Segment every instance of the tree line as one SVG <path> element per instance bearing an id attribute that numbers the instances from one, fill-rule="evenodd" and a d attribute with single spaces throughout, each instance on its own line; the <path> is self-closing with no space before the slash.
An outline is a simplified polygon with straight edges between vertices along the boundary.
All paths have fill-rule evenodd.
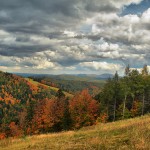
<path id="1" fill-rule="evenodd" d="M 123 77 L 119 77 L 117 71 L 115 74 L 113 78 L 108 80 L 103 89 L 94 99 L 98 100 L 101 105 L 100 113 L 106 115 L 108 120 L 109 121 L 113 121 L 121 119 L 129 118 L 141 115 L 143 115 L 150 112 L 150 76 L 148 73 L 148 69 L 147 65 L 144 65 L 144 66 L 141 72 L 140 72 L 136 69 L 131 69 L 129 65 L 125 68 L 125 76 Z"/>

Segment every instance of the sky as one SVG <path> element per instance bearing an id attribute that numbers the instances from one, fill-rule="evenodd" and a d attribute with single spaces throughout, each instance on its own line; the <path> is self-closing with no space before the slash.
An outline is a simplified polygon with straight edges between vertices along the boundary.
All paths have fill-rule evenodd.
<path id="1" fill-rule="evenodd" d="M 146 64 L 147 64 L 150 70 L 150 0 L 54 0 L 0 0 L 0 70 L 8 72 L 33 73 L 44 74 L 92 74 L 115 73 L 117 70 L 120 75 L 124 75 L 124 68 L 129 64 L 131 68 L 135 68 L 139 70 Z"/>

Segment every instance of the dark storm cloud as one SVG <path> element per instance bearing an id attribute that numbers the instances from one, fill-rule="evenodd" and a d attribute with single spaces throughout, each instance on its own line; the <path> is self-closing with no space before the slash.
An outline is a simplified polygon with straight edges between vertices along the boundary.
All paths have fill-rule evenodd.
<path id="1" fill-rule="evenodd" d="M 0 4 L 0 11 L 1 9 L 0 16 L 0 24 L 3 25 L 3 29 L 4 29 L 11 32 L 34 33 L 38 32 L 39 33 L 41 31 L 42 27 L 48 26 L 53 28 L 60 27 L 65 28 L 69 26 L 71 27 L 87 18 L 91 13 L 96 12 L 104 12 L 102 11 L 109 12 L 116 11 L 116 7 L 109 3 L 102 0 L 103 1 L 92 0 L 94 1 L 86 0 L 54 0 L 56 1 L 50 0 L 8 0 L 6 1 L 1 1 Z"/>
<path id="2" fill-rule="evenodd" d="M 80 20 L 83 15 L 79 12 L 78 8 L 76 8 L 76 4 L 80 3 L 80 2 L 76 0 L 72 1 L 68 0 L 54 0 L 56 1 L 50 0 L 8 0 L 6 1 L 1 1 L 0 4 L 1 15 L 0 16 L 0 22 L 3 26 L 4 24 L 3 29 L 13 32 L 31 33 L 35 32 L 35 33 L 40 31 L 44 28 L 43 27 L 47 25 L 54 28 L 57 27 L 67 27 L 65 26 L 70 25 L 75 22 L 73 21 Z"/>
<path id="3" fill-rule="evenodd" d="M 78 35 L 73 38 L 81 39 L 85 38 L 90 39 L 94 41 L 96 41 L 100 39 L 101 37 L 102 39 L 102 35 L 98 34 L 94 35 L 92 34 L 89 34 L 85 35 Z"/>
<path id="4" fill-rule="evenodd" d="M 11 36 L 16 38 L 16 43 L 9 44 L 9 41 L 6 43 L 1 42 L 1 47 L 0 54 L 2 55 L 11 56 L 21 56 L 21 54 L 25 54 L 29 55 L 36 52 L 43 51 L 48 48 L 52 48 L 51 47 L 50 45 L 31 44 L 32 40 L 31 42 L 30 36 L 34 35 L 41 36 L 39 35 L 45 36 L 51 39 L 64 39 L 66 38 L 60 30 L 70 27 L 75 24 L 75 21 L 79 23 L 83 16 L 82 12 L 83 8 L 82 8 L 82 4 L 83 3 L 78 0 L 72 0 L 74 1 L 66 0 L 54 0 L 56 1 L 50 0 L 9 0 L 5 1 L 0 1 L 0 30 L 6 31 L 11 34 Z M 22 37 L 26 34 L 28 34 L 28 37 Z M 26 43 L 24 44 L 26 45 L 21 45 L 22 42 Z M 22 36 L 18 36 L 19 33 Z M 78 8 L 78 6 L 81 7 L 81 8 Z"/>
<path id="5" fill-rule="evenodd" d="M 87 11 L 96 12 L 109 12 L 107 13 L 111 12 L 115 12 L 119 10 L 119 9 L 114 6 L 111 2 L 109 3 L 105 3 L 105 1 L 96 1 L 92 2 L 94 1 L 90 1 L 86 4 L 85 8 Z"/>
<path id="6" fill-rule="evenodd" d="M 19 36 L 17 37 L 16 38 L 16 42 L 29 42 L 30 41 L 30 37 L 24 36 Z"/>
<path id="7" fill-rule="evenodd" d="M 35 9 L 37 9 L 43 11 L 44 13 L 53 14 L 60 13 L 58 14 L 63 14 L 65 16 L 79 18 L 80 16 L 79 17 L 78 7 L 77 9 L 76 4 L 80 3 L 80 0 L 60 0 L 62 1 L 58 0 L 53 1 L 51 0 L 42 0 L 44 1 L 38 0 L 32 0 L 30 1 L 32 5 Z"/>
<path id="8" fill-rule="evenodd" d="M 0 50 L 0 55 L 5 56 L 16 56 L 21 57 L 30 56 L 35 53 L 37 52 L 44 51 L 44 50 L 54 48 L 50 45 L 26 45 L 28 46 L 24 45 L 8 45 L 0 44 L 1 49 Z"/>

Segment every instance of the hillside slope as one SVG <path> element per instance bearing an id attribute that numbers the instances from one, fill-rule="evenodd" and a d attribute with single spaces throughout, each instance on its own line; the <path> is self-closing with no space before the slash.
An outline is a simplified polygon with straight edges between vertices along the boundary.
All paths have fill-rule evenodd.
<path id="1" fill-rule="evenodd" d="M 25 80 L 26 80 L 31 84 L 32 84 L 37 87 L 39 86 L 44 87 L 55 92 L 56 92 L 60 89 L 59 88 L 50 86 L 45 84 L 39 83 L 41 82 L 34 81 L 34 80 L 29 78 L 25 78 Z M 73 97 L 73 95 L 67 92 L 63 91 L 66 97 Z"/>
<path id="2" fill-rule="evenodd" d="M 36 96 L 39 92 L 46 93 L 48 97 L 55 96 L 57 92 L 59 89 L 54 87 L 48 86 L 41 83 L 39 83 L 28 78 L 24 78 L 13 74 L 1 72 L 0 70 L 0 99 L 1 101 L 5 101 L 5 103 L 13 103 L 13 104 L 17 102 L 26 103 L 27 100 L 33 98 L 37 98 Z M 63 93 L 68 97 L 72 97 L 73 95 L 66 92 Z"/>
<path id="3" fill-rule="evenodd" d="M 40 150 L 45 150 L 49 149 L 56 150 L 95 150 L 109 150 L 107 149 L 114 150 L 143 150 L 149 150 L 150 148 L 150 115 L 146 115 L 138 118 L 130 119 L 127 120 L 104 124 L 98 124 L 94 126 L 83 128 L 81 130 L 77 131 L 72 131 L 53 134 L 46 134 L 22 138 L 20 139 L 11 139 L 11 138 L 0 141 L 0 149 L 3 150 Z"/>
<path id="4" fill-rule="evenodd" d="M 46 114 L 39 110 L 45 110 L 47 109 L 42 107 L 46 107 L 46 103 L 47 104 L 53 108 L 52 106 L 56 106 L 61 103 L 56 103 L 56 101 L 59 101 L 58 95 L 58 88 L 54 88 L 34 81 L 29 79 L 26 79 L 16 75 L 8 73 L 5 73 L 0 71 L 0 139 L 8 137 L 12 137 L 17 136 L 21 134 L 29 134 L 30 131 L 31 133 L 31 127 L 33 132 L 34 129 L 33 124 L 37 122 L 37 117 L 39 120 L 39 112 L 44 115 Z M 64 99 L 62 99 L 62 103 L 65 103 L 65 100 L 70 98 L 72 95 L 66 92 L 60 94 L 64 95 Z M 52 114 L 54 115 L 52 118 L 54 118 L 54 117 L 55 111 Z M 35 116 L 37 116 L 36 120 Z M 59 107 L 56 107 L 55 108 L 55 109 Z M 57 120 L 56 118 L 55 121 Z"/>

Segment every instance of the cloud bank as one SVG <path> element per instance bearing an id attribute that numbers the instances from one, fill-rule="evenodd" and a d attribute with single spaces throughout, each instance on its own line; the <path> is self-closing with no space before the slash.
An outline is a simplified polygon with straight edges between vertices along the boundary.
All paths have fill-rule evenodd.
<path id="1" fill-rule="evenodd" d="M 142 14 L 130 14 L 122 15 L 124 9 L 131 5 L 139 5 L 143 0 L 124 0 L 120 1 L 116 0 L 54 0 L 9 0 L 0 2 L 0 70 L 14 72 L 47 73 L 51 74 L 68 73 L 94 73 L 99 74 L 107 72 L 108 73 L 113 73 L 118 70 L 120 74 L 123 74 L 125 65 L 129 64 L 134 68 L 140 68 L 145 64 L 150 65 L 150 56 L 149 52 L 150 46 L 149 42 L 150 40 L 150 8 L 145 10 Z"/>

